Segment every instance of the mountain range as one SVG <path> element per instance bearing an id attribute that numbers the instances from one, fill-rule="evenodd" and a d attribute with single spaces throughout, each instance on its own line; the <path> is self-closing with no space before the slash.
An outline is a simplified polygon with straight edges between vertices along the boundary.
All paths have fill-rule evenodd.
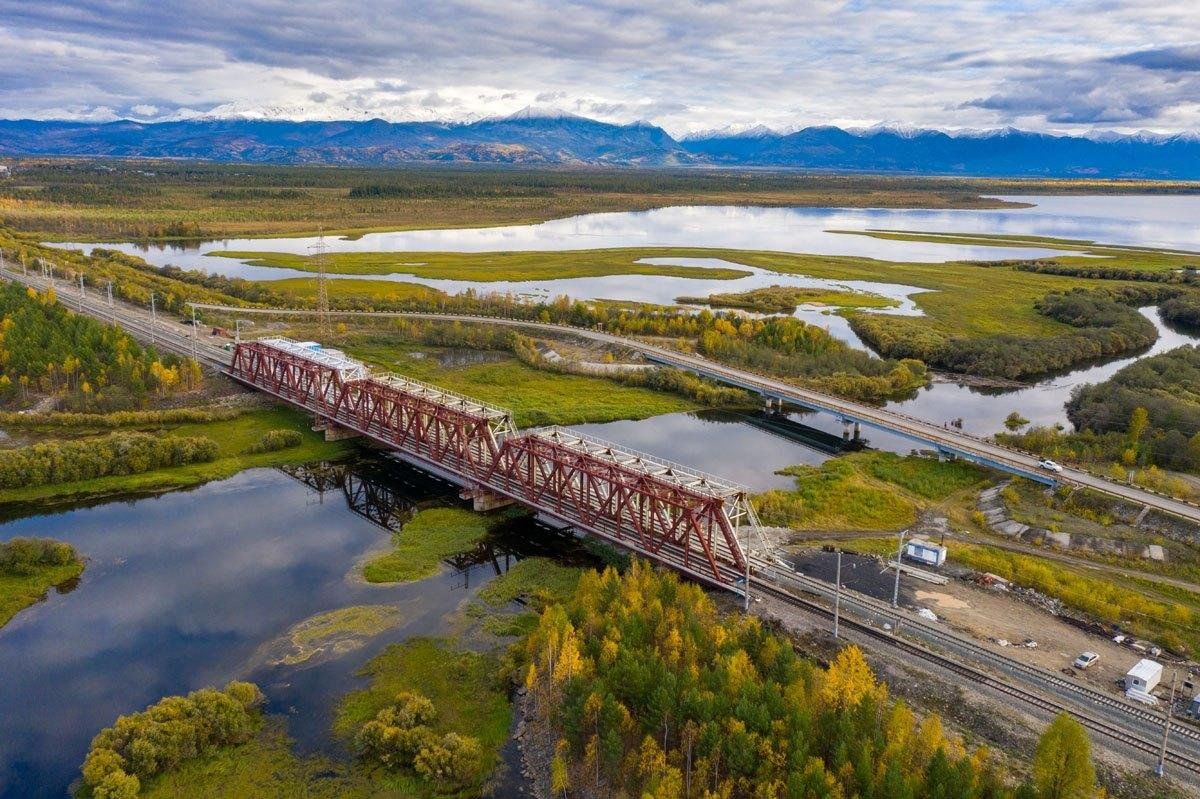
<path id="1" fill-rule="evenodd" d="M 1190 133 L 1167 136 L 1144 134 L 1091 137 L 1054 135 L 1010 129 L 956 133 L 888 128 L 853 130 L 824 126 L 781 132 L 758 127 L 740 133 L 712 132 L 675 139 L 660 127 L 647 122 L 619 125 L 567 114 L 524 111 L 510 116 L 469 122 L 305 121 L 206 118 L 161 122 L 118 121 L 103 123 L 66 121 L 0 120 L 0 156 L 51 155 L 190 158 L 236 162 L 388 165 L 446 162 L 651 167 L 691 166 L 744 167 L 988 176 L 1200 179 L 1200 136 Z"/>

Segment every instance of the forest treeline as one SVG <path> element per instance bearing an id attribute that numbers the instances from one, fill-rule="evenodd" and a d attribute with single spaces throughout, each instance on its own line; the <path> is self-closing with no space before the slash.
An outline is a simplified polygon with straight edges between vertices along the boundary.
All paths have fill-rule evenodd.
<path id="1" fill-rule="evenodd" d="M 1088 279 L 1105 280 L 1136 281 L 1191 285 L 1200 283 L 1200 265 L 1195 269 L 1160 271 L 1145 269 L 1107 266 L 1102 262 L 1095 264 L 1065 264 L 1055 261 L 1018 261 L 1010 264 L 1018 271 Z"/>
<path id="2" fill-rule="evenodd" d="M 58 302 L 53 289 L 40 293 L 11 282 L 0 288 L 0 403 L 26 402 L 32 393 L 62 396 L 67 407 L 78 410 L 110 410 L 141 406 L 154 393 L 165 395 L 194 386 L 199 381 L 199 371 L 195 364 L 170 357 L 160 358 L 154 351 L 145 349 L 120 329 L 74 313 Z"/>
<path id="3" fill-rule="evenodd" d="M 204 423 L 230 420 L 251 410 L 249 406 L 235 407 L 213 407 L 200 407 L 169 408 L 158 410 L 116 411 L 105 413 L 57 412 L 0 412 L 0 426 L 9 427 L 99 429 L 114 429 L 124 427 L 143 427 L 167 425 Z"/>
<path id="4" fill-rule="evenodd" d="M 213 461 L 218 453 L 218 444 L 205 436 L 163 436 L 137 432 L 128 432 L 77 440 L 54 440 L 14 449 L 0 449 L 0 488 L 25 488 L 85 480 L 114 475 L 140 474 L 158 468 Z"/>
<path id="5" fill-rule="evenodd" d="M 1136 482 L 1180 496 L 1191 492 L 1186 485 L 1161 473 L 1161 469 L 1200 473 L 1200 347 L 1185 346 L 1131 363 L 1104 382 L 1077 386 L 1066 406 L 1067 414 L 1076 429 L 1072 433 L 1049 427 L 1033 427 L 1020 432 L 1000 433 L 995 437 L 1002 443 L 1062 460 L 1106 466 L 1116 479 L 1126 479 L 1132 471 Z"/>
<path id="6" fill-rule="evenodd" d="M 551 789 L 558 796 L 590 797 L 611 796 L 724 798 L 832 799 L 843 796 L 966 799 L 1057 799 L 1093 797 L 1095 779 L 1084 730 L 1067 717 L 1055 721 L 1041 741 L 1029 781 L 1012 790 L 1005 772 L 981 749 L 968 749 L 960 738 L 946 733 L 936 715 L 920 718 L 901 701 L 892 701 L 856 647 L 845 647 L 825 670 L 797 656 L 789 642 L 749 616 L 722 616 L 700 588 L 636 563 L 626 574 L 585 572 L 571 601 L 547 608 L 525 645 L 525 680 L 534 728 L 558 742 L 550 769 Z"/>
<path id="7" fill-rule="evenodd" d="M 870 314 L 856 314 L 850 318 L 851 327 L 863 340 L 887 357 L 918 359 L 929 365 L 957 372 L 1012 379 L 1025 378 L 1065 369 L 1090 360 L 1125 354 L 1147 348 L 1158 338 L 1155 326 L 1137 311 L 1137 307 L 1162 301 L 1174 295 L 1177 289 L 1166 285 L 1148 284 L 1141 286 L 1095 289 L 1076 289 L 1048 294 L 1036 303 L 1037 313 L 1072 327 L 1074 331 L 1051 337 L 1020 336 L 1004 334 L 981 337 L 957 337 L 919 320 L 901 320 Z"/>
<path id="8" fill-rule="evenodd" d="M 115 250 L 99 247 L 92 250 L 91 259 L 101 265 L 120 266 L 211 290 L 256 305 L 286 305 L 282 298 L 262 283 L 205 272 L 201 270 L 185 270 L 174 265 L 155 266 L 148 263 L 143 259 Z M 166 312 L 180 312 L 186 309 L 188 297 L 169 292 L 163 295 L 161 308 Z M 123 298 L 135 301 L 136 294 L 116 283 L 113 290 Z M 93 283 L 99 284 L 94 278 Z"/>
<path id="9" fill-rule="evenodd" d="M 33 240 L 15 237 L 10 231 L 0 229 L 0 254 L 8 263 L 8 269 L 23 269 L 36 274 L 44 265 L 53 267 L 54 275 L 68 286 L 76 286 L 80 275 L 93 291 L 104 292 L 111 282 L 114 297 L 147 308 L 153 292 L 156 308 L 161 313 L 190 313 L 187 301 L 237 306 L 278 300 L 270 290 L 241 279 L 207 275 L 193 270 L 184 270 L 171 266 L 157 268 L 139 258 L 106 248 L 94 248 L 99 251 L 95 258 L 80 251 L 44 246 Z"/>
<path id="10" fill-rule="evenodd" d="M 184 762 L 207 755 L 218 748 L 248 742 L 263 725 L 260 710 L 264 697 L 256 684 L 232 681 L 221 690 L 206 688 L 181 696 L 166 697 L 143 711 L 119 717 L 113 725 L 102 730 L 94 737 L 82 768 L 83 784 L 79 796 L 97 799 L 136 799 L 144 782 L 159 774 L 176 769 Z"/>

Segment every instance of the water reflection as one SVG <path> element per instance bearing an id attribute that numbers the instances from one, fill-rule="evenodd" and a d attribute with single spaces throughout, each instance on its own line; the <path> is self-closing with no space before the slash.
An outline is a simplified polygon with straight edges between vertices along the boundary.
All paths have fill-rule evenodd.
<path id="1" fill-rule="evenodd" d="M 793 487 L 792 477 L 775 474 L 776 470 L 796 464 L 818 465 L 830 457 L 830 453 L 821 451 L 815 441 L 805 441 L 799 436 L 747 424 L 747 414 L 721 411 L 667 414 L 639 421 L 625 420 L 606 423 L 578 425 L 573 428 L 626 447 L 645 452 L 701 470 L 743 485 L 754 491 Z"/>
<path id="2" fill-rule="evenodd" d="M 371 586 L 356 578 L 356 563 L 369 552 L 388 545 L 387 530 L 395 530 L 419 507 L 458 502 L 456 488 L 414 469 L 385 459 L 370 458 L 359 464 L 318 465 L 307 470 L 254 470 L 190 491 L 22 519 L 0 526 L 0 539 L 43 535 L 69 541 L 88 558 L 88 568 L 72 594 L 51 593 L 47 600 L 23 612 L 0 631 L 0 797 L 60 797 L 74 778 L 92 735 L 121 714 L 138 710 L 162 697 L 241 677 L 262 683 L 272 711 L 289 715 L 288 727 L 302 751 L 330 748 L 331 709 L 339 696 L 359 685 L 353 673 L 386 643 L 446 631 L 446 618 L 465 596 L 527 553 L 575 553 L 573 540 L 529 520 L 513 521 L 492 548 L 484 547 L 435 577 L 410 585 Z M 309 616 L 350 605 L 392 603 L 405 612 L 401 623 L 355 652 L 306 667 L 256 665 L 255 650 Z"/>
<path id="3" fill-rule="evenodd" d="M 1160 336 L 1151 347 L 1135 356 L 1115 359 L 1077 369 L 1064 374 L 1046 378 L 1030 386 L 1014 389 L 989 388 L 954 382 L 937 382 L 920 392 L 913 399 L 887 404 L 891 409 L 936 423 L 961 419 L 963 430 L 978 435 L 989 435 L 1003 430 L 1003 421 L 1010 412 L 1016 411 L 1036 425 L 1062 424 L 1070 428 L 1064 407 L 1074 390 L 1082 385 L 1101 382 L 1113 376 L 1116 372 L 1140 359 L 1186 345 L 1200 344 L 1200 338 L 1168 325 L 1161 320 L 1155 307 L 1140 308 L 1140 313 L 1154 324 Z"/>

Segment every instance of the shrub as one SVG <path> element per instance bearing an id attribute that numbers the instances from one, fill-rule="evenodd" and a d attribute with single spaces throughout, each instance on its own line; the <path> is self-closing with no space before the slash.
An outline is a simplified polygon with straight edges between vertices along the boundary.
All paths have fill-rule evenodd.
<path id="1" fill-rule="evenodd" d="M 403 692 L 397 695 L 395 703 L 380 710 L 374 719 L 364 724 L 355 737 L 355 747 L 360 757 L 388 768 L 410 769 L 442 789 L 462 786 L 477 777 L 482 758 L 482 751 L 478 740 L 452 732 L 439 737 L 430 726 L 437 718 L 436 708 L 426 696 L 410 692 Z"/>
<path id="2" fill-rule="evenodd" d="M 254 454 L 278 451 L 300 445 L 303 441 L 303 436 L 299 431 L 288 429 L 275 429 L 267 432 L 254 444 L 247 449 L 247 453 Z"/>
<path id="3" fill-rule="evenodd" d="M 65 542 L 48 539 L 15 538 L 0 544 L 0 574 L 7 574 L 25 576 L 33 573 L 40 567 L 63 566 L 76 560 L 78 556 L 74 548 Z"/>
<path id="4" fill-rule="evenodd" d="M 262 724 L 257 709 L 264 697 L 256 685 L 231 681 L 223 690 L 203 689 L 184 696 L 167 697 L 139 713 L 119 717 L 114 725 L 104 729 L 94 737 L 81 770 L 85 792 L 98 799 L 137 797 L 141 782 L 158 774 L 175 769 L 184 761 L 208 754 L 218 747 L 246 743 Z"/>
<path id="5" fill-rule="evenodd" d="M 78 481 L 113 475 L 137 474 L 164 467 L 211 461 L 218 455 L 218 444 L 207 437 L 157 436 L 145 433 L 114 433 L 109 436 L 69 441 L 52 441 L 17 449 L 0 451 L 0 488 L 21 488 Z"/>

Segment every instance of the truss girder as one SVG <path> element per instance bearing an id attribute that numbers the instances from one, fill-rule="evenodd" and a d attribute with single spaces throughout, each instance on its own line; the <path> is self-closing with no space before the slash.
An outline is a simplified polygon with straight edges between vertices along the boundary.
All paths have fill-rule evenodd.
<path id="1" fill-rule="evenodd" d="M 238 344 L 231 371 L 234 377 L 351 430 L 458 475 L 466 485 L 488 488 L 596 534 L 624 543 L 665 562 L 726 586 L 746 568 L 739 537 L 739 525 L 755 523 L 744 490 L 713 491 L 703 486 L 682 484 L 667 468 L 658 468 L 641 457 L 613 457 L 620 450 L 574 445 L 562 431 L 515 433 L 507 416 L 498 420 L 496 412 L 422 389 L 406 390 L 402 381 L 359 377 L 344 380 L 336 369 L 261 341 Z"/>

